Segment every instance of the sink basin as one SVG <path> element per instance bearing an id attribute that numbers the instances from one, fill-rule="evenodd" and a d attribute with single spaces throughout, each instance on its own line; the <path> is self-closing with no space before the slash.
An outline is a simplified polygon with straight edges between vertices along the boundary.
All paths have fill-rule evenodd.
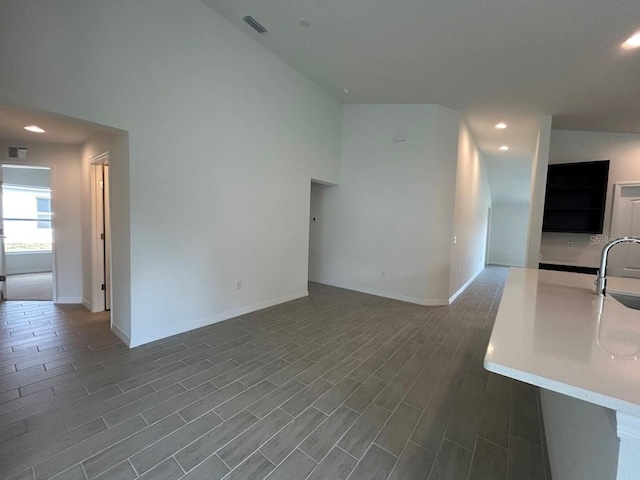
<path id="1" fill-rule="evenodd" d="M 631 295 L 627 294 L 615 293 L 611 293 L 610 296 L 617 300 L 621 303 L 628 308 L 636 310 L 640 310 L 640 296 Z"/>

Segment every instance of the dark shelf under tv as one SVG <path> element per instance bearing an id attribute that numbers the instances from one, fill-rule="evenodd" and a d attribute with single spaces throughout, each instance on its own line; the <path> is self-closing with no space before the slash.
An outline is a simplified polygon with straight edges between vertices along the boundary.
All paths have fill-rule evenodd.
<path id="1" fill-rule="evenodd" d="M 559 208 L 551 207 L 552 208 L 547 208 L 544 210 L 551 211 L 598 211 L 601 209 L 597 208 L 593 208 L 573 207 L 563 207 Z"/>
<path id="2" fill-rule="evenodd" d="M 550 187 L 546 190 L 554 191 L 559 190 L 559 191 L 566 190 L 570 190 L 591 189 L 600 189 L 604 188 L 600 185 L 601 186 L 583 186 L 563 187 Z"/>
<path id="3" fill-rule="evenodd" d="M 557 230 L 545 229 L 547 230 L 543 230 L 547 233 L 569 233 L 584 234 L 597 235 L 603 233 L 600 231 L 586 231 L 573 230 L 570 232 L 568 232 L 564 229 Z"/>

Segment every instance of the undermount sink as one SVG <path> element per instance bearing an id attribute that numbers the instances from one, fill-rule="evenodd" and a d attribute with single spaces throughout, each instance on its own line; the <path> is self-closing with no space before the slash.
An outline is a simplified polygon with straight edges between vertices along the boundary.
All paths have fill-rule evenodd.
<path id="1" fill-rule="evenodd" d="M 636 310 L 640 310 L 640 296 L 638 296 L 627 294 L 616 293 L 612 293 L 609 295 L 628 308 Z"/>

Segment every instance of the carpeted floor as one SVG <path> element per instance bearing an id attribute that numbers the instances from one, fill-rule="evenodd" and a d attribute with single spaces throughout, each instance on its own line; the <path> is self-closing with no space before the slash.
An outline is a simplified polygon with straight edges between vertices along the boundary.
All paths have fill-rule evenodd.
<path id="1" fill-rule="evenodd" d="M 22 274 L 7 276 L 7 300 L 52 300 L 52 272 L 44 273 Z"/>

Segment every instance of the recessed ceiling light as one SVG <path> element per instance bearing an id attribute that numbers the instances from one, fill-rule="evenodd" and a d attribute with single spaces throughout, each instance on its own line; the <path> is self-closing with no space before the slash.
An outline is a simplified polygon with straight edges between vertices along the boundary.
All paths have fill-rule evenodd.
<path id="1" fill-rule="evenodd" d="M 499 150 L 504 151 L 508 151 L 509 149 L 509 147 L 505 145 L 504 145 L 500 147 L 499 146 Z"/>
<path id="2" fill-rule="evenodd" d="M 45 133 L 45 130 L 35 125 L 31 125 L 29 126 L 25 126 L 24 129 L 31 132 L 38 133 Z"/>
<path id="3" fill-rule="evenodd" d="M 636 48 L 640 47 L 640 32 L 635 34 L 624 42 L 623 46 L 630 48 Z"/>
<path id="4" fill-rule="evenodd" d="M 300 18 L 298 21 L 298 22 L 301 26 L 306 27 L 304 28 L 310 27 L 311 23 L 310 21 L 304 18 Z"/>
<path id="5" fill-rule="evenodd" d="M 505 129 L 507 128 L 507 124 L 501 122 L 497 124 L 496 123 L 495 128 L 500 129 Z"/>
<path id="6" fill-rule="evenodd" d="M 347 88 L 343 88 L 342 93 L 345 95 L 347 95 L 351 93 L 349 89 Z"/>

